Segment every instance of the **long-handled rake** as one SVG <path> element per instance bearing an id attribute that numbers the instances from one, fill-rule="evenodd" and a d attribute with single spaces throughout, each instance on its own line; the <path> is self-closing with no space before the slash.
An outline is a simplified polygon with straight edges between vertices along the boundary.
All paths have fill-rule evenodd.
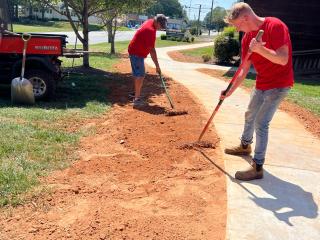
<path id="1" fill-rule="evenodd" d="M 166 112 L 166 116 L 175 116 L 188 114 L 188 112 L 186 111 L 176 111 L 174 105 L 167 88 L 164 80 L 161 74 L 159 74 L 159 76 L 161 80 L 164 90 L 165 88 L 165 93 L 170 104 L 172 110 Z"/>
<path id="2" fill-rule="evenodd" d="M 218 103 L 210 117 L 202 131 L 197 141 L 193 143 L 185 144 L 181 147 L 183 148 L 187 148 L 188 149 L 200 147 L 205 148 L 212 147 L 213 145 L 212 143 L 205 141 L 201 141 L 202 138 L 205 133 L 210 125 L 215 115 L 218 111 L 224 100 L 220 99 Z M 244 59 L 240 65 L 238 69 L 234 75 L 226 89 L 223 93 L 225 97 L 233 85 L 234 82 L 237 78 L 240 73 L 243 69 L 243 67 L 248 60 L 251 54 L 251 53 L 249 50 Z M 265 31 L 261 30 L 257 33 L 256 37 L 256 41 L 260 41 L 261 38 L 264 32 Z"/>

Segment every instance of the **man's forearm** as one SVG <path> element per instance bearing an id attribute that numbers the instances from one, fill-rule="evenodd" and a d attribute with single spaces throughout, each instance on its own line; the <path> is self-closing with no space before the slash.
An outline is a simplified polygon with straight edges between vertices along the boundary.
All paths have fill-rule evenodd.
<path id="1" fill-rule="evenodd" d="M 288 48 L 287 46 L 283 46 L 276 50 L 269 49 L 265 47 L 261 48 L 256 52 L 259 54 L 270 61 L 276 64 L 285 65 L 288 63 Z"/>

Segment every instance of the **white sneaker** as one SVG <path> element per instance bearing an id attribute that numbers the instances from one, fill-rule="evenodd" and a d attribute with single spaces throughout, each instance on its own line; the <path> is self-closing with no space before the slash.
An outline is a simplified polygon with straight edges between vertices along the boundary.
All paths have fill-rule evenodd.
<path id="1" fill-rule="evenodd" d="M 133 102 L 133 107 L 142 107 L 147 105 L 147 103 L 140 98 L 136 98 L 138 99 L 134 99 Z"/>

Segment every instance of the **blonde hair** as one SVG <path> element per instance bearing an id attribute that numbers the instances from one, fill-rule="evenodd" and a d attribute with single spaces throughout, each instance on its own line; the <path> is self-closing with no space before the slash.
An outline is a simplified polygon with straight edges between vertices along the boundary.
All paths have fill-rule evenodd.
<path id="1" fill-rule="evenodd" d="M 243 2 L 238 2 L 240 3 L 235 3 L 230 10 L 224 20 L 225 20 L 225 22 L 229 23 L 237 19 L 241 16 L 246 13 L 254 13 L 252 9 L 248 4 Z"/>

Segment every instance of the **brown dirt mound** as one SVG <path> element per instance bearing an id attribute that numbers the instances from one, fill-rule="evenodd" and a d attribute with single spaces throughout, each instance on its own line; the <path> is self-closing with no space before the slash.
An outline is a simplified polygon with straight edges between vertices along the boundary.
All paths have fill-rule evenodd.
<path id="1" fill-rule="evenodd" d="M 102 118 L 89 120 L 85 124 L 96 127 L 96 134 L 82 139 L 79 151 L 80 160 L 76 162 L 69 168 L 62 171 L 58 171 L 43 179 L 43 183 L 52 188 L 51 193 L 36 197 L 26 205 L 4 211 L 0 216 L 0 239 L 145 239 L 225 239 L 226 213 L 226 180 L 223 171 L 223 162 L 219 155 L 219 149 L 204 149 L 200 151 L 180 149 L 181 143 L 196 141 L 207 119 L 202 110 L 187 90 L 173 81 L 168 82 L 169 90 L 178 109 L 188 109 L 188 115 L 169 117 L 163 114 L 168 104 L 159 79 L 154 75 L 148 75 L 145 84 L 144 92 L 150 105 L 139 110 L 133 109 L 126 95 L 132 88 L 127 59 L 123 64 L 116 66 L 122 73 L 108 75 L 113 81 L 108 82 L 106 87 L 112 91 L 110 99 L 113 104 L 113 109 Z M 211 129 L 204 137 L 207 141 L 217 142 L 218 138 Z"/>
<path id="2" fill-rule="evenodd" d="M 187 62 L 191 63 L 189 62 L 196 63 L 202 63 L 204 62 L 202 58 L 201 57 L 189 56 L 184 54 L 179 51 L 170 51 L 172 52 L 168 52 L 168 56 L 174 60 L 176 61 L 183 62 Z"/>

